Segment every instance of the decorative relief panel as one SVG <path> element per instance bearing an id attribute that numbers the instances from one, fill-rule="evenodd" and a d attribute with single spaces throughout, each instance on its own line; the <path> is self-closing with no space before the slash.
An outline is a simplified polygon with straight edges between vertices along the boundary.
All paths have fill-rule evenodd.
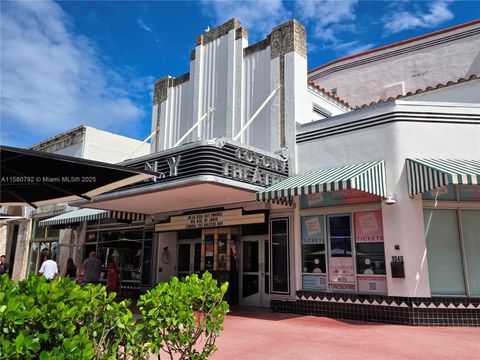
<path id="1" fill-rule="evenodd" d="M 167 99 L 168 89 L 169 87 L 173 86 L 174 80 L 175 79 L 169 76 L 167 76 L 163 78 L 158 80 L 155 84 L 154 92 L 153 97 L 153 104 L 158 104 L 166 100 Z"/>
<path id="2" fill-rule="evenodd" d="M 64 134 L 61 134 L 52 139 L 43 142 L 30 148 L 33 150 L 53 153 L 68 147 L 74 145 L 83 141 L 86 130 L 85 126 L 81 126 Z"/>
<path id="3" fill-rule="evenodd" d="M 272 59 L 288 53 L 294 51 L 306 58 L 306 32 L 304 27 L 296 20 L 291 20 L 274 28 L 271 34 L 271 57 Z"/>
<path id="4" fill-rule="evenodd" d="M 220 26 L 209 31 L 196 37 L 196 45 L 205 45 L 212 41 L 213 41 L 227 34 L 231 30 L 243 27 L 242 26 L 239 20 L 233 18 Z"/>
<path id="5" fill-rule="evenodd" d="M 248 30 L 243 27 L 241 27 L 236 29 L 235 38 L 235 40 L 242 38 L 244 38 L 248 39 Z"/>

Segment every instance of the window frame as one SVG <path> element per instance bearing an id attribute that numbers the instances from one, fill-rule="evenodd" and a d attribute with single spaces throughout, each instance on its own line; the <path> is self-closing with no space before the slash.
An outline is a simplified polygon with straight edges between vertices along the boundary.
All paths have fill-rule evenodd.
<path id="1" fill-rule="evenodd" d="M 423 200 L 423 211 L 428 210 L 455 210 L 456 214 L 458 235 L 462 265 L 462 269 L 464 280 L 465 294 L 461 295 L 461 294 L 454 295 L 448 294 L 435 294 L 435 296 L 465 297 L 480 297 L 480 295 L 472 295 L 470 289 L 466 259 L 463 226 L 461 216 L 462 210 L 472 210 L 480 212 L 478 202 L 471 202 L 473 201 L 463 202 L 458 200 L 454 201 L 440 201 L 436 202 L 432 200 Z M 427 243 L 425 238 L 425 245 L 427 253 L 428 253 Z M 432 292 L 431 287 L 429 292 Z"/>

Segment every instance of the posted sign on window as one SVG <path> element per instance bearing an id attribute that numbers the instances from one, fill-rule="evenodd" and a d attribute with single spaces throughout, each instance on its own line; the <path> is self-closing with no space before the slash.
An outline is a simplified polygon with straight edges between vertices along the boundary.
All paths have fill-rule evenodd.
<path id="1" fill-rule="evenodd" d="M 309 216 L 307 217 L 302 217 L 302 245 L 315 244 L 324 244 L 323 223 L 323 216 Z"/>
<path id="2" fill-rule="evenodd" d="M 355 243 L 364 243 L 383 242 L 384 240 L 383 227 L 381 211 L 371 211 L 367 212 L 359 212 L 355 213 Z"/>

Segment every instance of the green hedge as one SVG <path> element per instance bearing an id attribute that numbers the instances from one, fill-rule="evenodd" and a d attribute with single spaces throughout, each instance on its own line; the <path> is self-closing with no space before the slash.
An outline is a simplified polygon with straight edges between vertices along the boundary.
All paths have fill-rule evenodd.
<path id="1" fill-rule="evenodd" d="M 32 274 L 26 279 L 19 282 L 13 282 L 5 275 L 0 278 L 0 359 L 148 359 L 150 351 L 156 355 L 164 351 L 169 358 L 194 359 L 205 359 L 216 350 L 215 340 L 222 328 L 224 317 L 228 310 L 228 304 L 222 300 L 227 288 L 227 282 L 220 287 L 208 272 L 200 278 L 195 274 L 180 281 L 175 277 L 168 283 L 162 283 L 142 296 L 138 304 L 142 315 L 137 322 L 129 309 L 130 301 L 116 302 L 114 293 L 108 295 L 103 285 L 88 285 L 82 287 L 68 279 L 62 278 L 58 281 L 46 282 L 45 277 L 36 277 Z"/>

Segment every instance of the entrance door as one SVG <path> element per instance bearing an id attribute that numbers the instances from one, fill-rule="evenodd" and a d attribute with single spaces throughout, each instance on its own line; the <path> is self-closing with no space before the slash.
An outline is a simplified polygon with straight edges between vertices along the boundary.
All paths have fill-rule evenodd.
<path id="1" fill-rule="evenodd" d="M 201 247 L 201 242 L 190 242 L 186 243 L 178 243 L 178 262 L 177 273 L 180 278 L 189 275 L 193 273 L 200 273 Z"/>
<path id="2" fill-rule="evenodd" d="M 240 293 L 241 305 L 260 306 L 269 307 L 269 302 L 269 239 L 242 239 L 242 256 L 240 276 Z"/>

